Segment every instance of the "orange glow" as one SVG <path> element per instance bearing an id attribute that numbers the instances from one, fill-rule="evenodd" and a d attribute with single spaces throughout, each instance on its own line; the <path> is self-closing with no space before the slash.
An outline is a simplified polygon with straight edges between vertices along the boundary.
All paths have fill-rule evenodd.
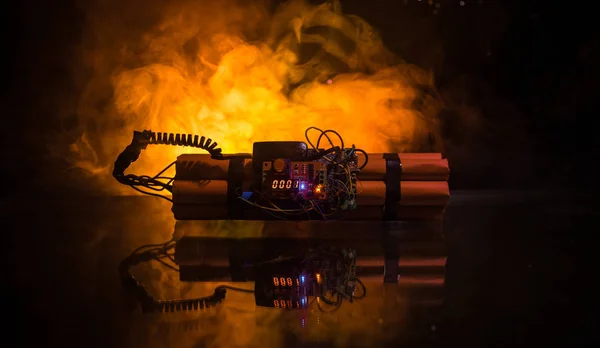
<path id="1" fill-rule="evenodd" d="M 316 277 L 317 283 L 321 283 L 321 277 L 319 273 L 316 273 Z"/>
<path id="2" fill-rule="evenodd" d="M 322 189 L 322 186 L 321 185 L 317 185 L 314 190 L 316 194 L 317 193 L 320 193 Z"/>
<path id="3" fill-rule="evenodd" d="M 352 144 L 371 152 L 408 151 L 434 130 L 430 116 L 438 106 L 438 101 L 429 96 L 417 111 L 412 102 L 423 96 L 417 86 L 433 86 L 431 73 L 405 63 L 387 51 L 374 29 L 358 17 L 343 14 L 336 0 L 317 6 L 292 0 L 270 15 L 264 8 L 225 1 L 195 2 L 165 5 L 161 20 L 143 34 L 122 42 L 117 52 L 113 41 L 91 51 L 90 63 L 101 74 L 106 74 L 108 62 L 119 62 L 112 68 L 113 110 L 94 110 L 102 96 L 94 94 L 97 81 L 91 80 L 80 106 L 79 116 L 84 121 L 96 121 L 71 147 L 70 159 L 76 166 L 96 175 L 109 178 L 115 158 L 131 140 L 132 131 L 148 129 L 158 132 L 171 132 L 203 135 L 217 141 L 224 153 L 251 152 L 253 142 L 269 140 L 304 140 L 304 130 L 310 126 L 339 131 L 348 146 Z M 198 149 L 166 146 L 150 146 L 129 170 L 138 174 L 153 175 L 181 154 L 203 151 Z M 304 57 L 300 49 L 308 45 L 318 45 L 316 53 Z M 129 188 L 123 187 L 121 192 L 134 193 Z M 114 35 L 112 27 L 104 32 Z"/>

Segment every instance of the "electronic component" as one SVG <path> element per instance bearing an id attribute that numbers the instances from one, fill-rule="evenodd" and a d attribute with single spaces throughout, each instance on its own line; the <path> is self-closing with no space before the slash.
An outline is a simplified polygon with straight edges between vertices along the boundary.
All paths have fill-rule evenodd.
<path id="1" fill-rule="evenodd" d="M 260 181 L 255 181 L 255 189 L 248 201 L 256 207 L 265 207 L 271 213 L 283 212 L 289 215 L 294 213 L 304 215 L 307 219 L 329 216 L 336 212 L 356 209 L 357 182 L 356 175 L 359 170 L 357 152 L 365 152 L 354 147 L 344 148 L 344 141 L 337 132 L 330 130 L 325 131 L 312 127 L 306 130 L 306 138 L 312 148 L 308 147 L 306 143 L 300 142 L 258 142 L 254 144 L 252 157 L 253 167 L 253 173 Z M 308 131 L 312 129 L 322 132 L 315 146 L 308 137 Z M 330 142 L 331 148 L 327 149 L 319 149 L 320 141 L 325 138 Z M 338 136 L 341 146 L 335 146 L 328 133 Z"/>
<path id="2" fill-rule="evenodd" d="M 348 150 L 343 157 L 352 157 L 347 166 L 340 166 L 336 172 L 336 164 L 329 165 L 325 159 L 320 159 L 313 162 L 296 162 L 281 158 L 263 162 L 261 191 L 264 198 L 272 199 L 313 200 L 326 201 L 329 197 L 328 192 L 338 189 L 337 193 L 343 193 L 345 188 L 346 197 L 342 198 L 351 200 L 356 194 L 356 155 L 352 156 Z M 348 204 L 339 207 L 343 209 L 353 208 Z M 330 166 L 332 171 L 327 171 Z"/>

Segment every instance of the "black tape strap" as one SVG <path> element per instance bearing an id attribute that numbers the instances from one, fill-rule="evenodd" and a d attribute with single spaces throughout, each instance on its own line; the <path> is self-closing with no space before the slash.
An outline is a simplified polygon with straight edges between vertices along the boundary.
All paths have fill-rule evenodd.
<path id="1" fill-rule="evenodd" d="M 230 157 L 229 162 L 227 184 L 227 195 L 228 215 L 230 219 L 243 219 L 244 211 L 243 201 L 237 198 L 241 193 L 244 177 L 244 157 L 240 156 L 241 157 Z M 238 192 L 235 192 L 237 188 Z"/>
<path id="2" fill-rule="evenodd" d="M 246 268 L 244 268 L 242 255 L 244 255 L 244 251 L 247 250 L 245 244 L 238 240 L 230 240 L 226 243 L 228 244 L 229 271 L 231 278 L 232 282 L 241 282 L 248 281 L 247 277 Z"/>
<path id="3" fill-rule="evenodd" d="M 386 162 L 386 172 L 384 177 L 384 181 L 386 186 L 386 196 L 383 214 L 383 220 L 390 221 L 398 220 L 397 210 L 399 201 L 401 200 L 401 187 L 402 165 L 401 161 L 397 153 L 386 153 L 382 155 Z"/>

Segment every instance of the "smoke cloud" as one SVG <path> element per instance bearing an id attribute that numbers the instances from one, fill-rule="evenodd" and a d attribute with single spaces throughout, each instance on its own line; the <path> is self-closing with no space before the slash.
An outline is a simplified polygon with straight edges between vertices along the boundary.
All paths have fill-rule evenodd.
<path id="1" fill-rule="evenodd" d="M 132 131 L 148 129 L 159 132 L 189 133 L 207 136 L 218 142 L 225 153 L 251 152 L 253 142 L 268 140 L 304 140 L 304 130 L 310 126 L 338 130 L 347 142 L 369 151 L 416 151 L 430 144 L 438 132 L 435 117 L 442 103 L 435 93 L 432 73 L 406 63 L 386 49 L 376 30 L 358 16 L 344 15 L 337 0 L 315 5 L 302 1 L 291 1 L 276 6 L 270 2 L 228 1 L 181 1 L 176 3 L 157 1 L 127 3 L 100 1 L 84 4 L 87 18 L 81 54 L 89 73 L 84 76 L 85 84 L 73 125 L 69 130 L 72 141 L 67 151 L 53 151 L 57 155 L 66 157 L 73 166 L 102 183 L 102 187 L 112 193 L 126 192 L 110 176 L 113 160 L 131 140 Z M 199 150 L 163 146 L 149 148 L 130 170 L 140 174 L 154 174 L 182 153 Z"/>

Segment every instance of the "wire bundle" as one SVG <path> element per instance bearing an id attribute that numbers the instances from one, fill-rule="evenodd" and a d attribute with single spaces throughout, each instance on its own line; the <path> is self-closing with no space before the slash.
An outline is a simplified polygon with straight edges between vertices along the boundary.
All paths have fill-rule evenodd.
<path id="1" fill-rule="evenodd" d="M 314 153 L 309 160 L 325 160 L 328 164 L 328 172 L 334 172 L 327 179 L 327 191 L 329 197 L 333 196 L 333 199 L 329 199 L 325 202 L 315 199 L 305 199 L 299 195 L 293 201 L 297 208 L 283 208 L 269 199 L 261 192 L 255 191 L 256 198 L 252 201 L 242 197 L 240 190 L 236 190 L 239 199 L 277 218 L 284 220 L 291 215 L 305 215 L 310 219 L 310 213 L 314 212 L 325 220 L 336 219 L 336 215 L 342 215 L 339 213 L 355 208 L 355 195 L 359 192 L 356 186 L 358 181 L 355 172 L 360 170 L 368 164 L 368 155 L 363 149 L 357 149 L 353 144 L 350 149 L 346 149 L 341 135 L 333 130 L 323 130 L 316 127 L 308 127 L 305 132 L 305 139 L 312 149 Z M 308 133 L 312 130 L 320 132 L 315 145 L 311 140 Z M 356 153 L 363 153 L 365 160 L 359 168 L 356 162 Z M 330 147 L 326 149 L 320 149 L 321 142 L 325 139 L 329 142 Z M 336 146 L 329 134 L 335 135 L 339 140 L 340 144 Z"/>
<path id="2" fill-rule="evenodd" d="M 172 192 L 172 183 L 174 179 L 173 177 L 168 177 L 163 175 L 166 171 L 176 164 L 176 161 L 170 164 L 154 176 L 142 175 L 140 176 L 132 174 L 125 175 L 121 177 L 120 182 L 128 186 L 141 193 L 152 196 L 159 197 L 168 201 L 173 202 L 170 197 L 160 194 L 160 192 L 165 191 Z"/>
<path id="3" fill-rule="evenodd" d="M 212 141 L 212 139 L 201 136 L 188 134 L 158 133 L 146 130 L 142 132 L 135 131 L 131 142 L 117 158 L 114 165 L 113 176 L 120 183 L 131 187 L 141 193 L 162 198 L 172 202 L 171 198 L 157 193 L 165 190 L 172 192 L 172 183 L 175 178 L 162 176 L 166 171 L 173 166 L 176 162 L 170 164 L 154 176 L 142 175 L 140 176 L 132 174 L 125 175 L 124 173 L 131 163 L 135 162 L 143 150 L 149 145 L 163 145 L 188 146 L 203 149 L 210 153 L 213 158 L 218 159 L 224 159 L 220 148 L 217 148 L 217 143 Z M 151 190 L 146 192 L 143 188 Z"/>

